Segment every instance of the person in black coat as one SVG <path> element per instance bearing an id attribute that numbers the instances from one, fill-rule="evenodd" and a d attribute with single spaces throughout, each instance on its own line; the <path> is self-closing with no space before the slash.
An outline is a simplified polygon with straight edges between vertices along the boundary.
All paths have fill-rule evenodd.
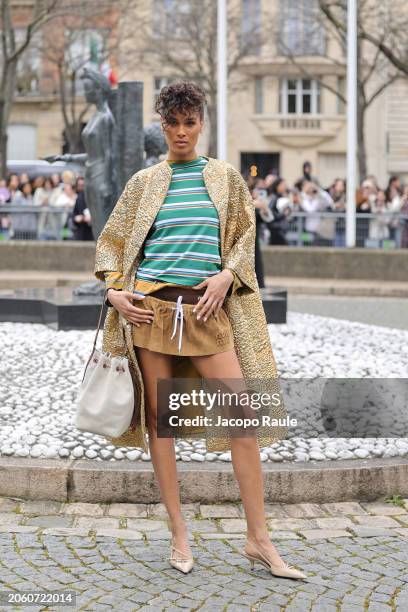
<path id="1" fill-rule="evenodd" d="M 89 210 L 86 205 L 85 196 L 84 191 L 80 191 L 78 194 L 72 215 L 72 221 L 74 240 L 83 241 L 90 241 L 94 240 L 91 224 L 91 218 Z"/>
<path id="2" fill-rule="evenodd" d="M 277 203 L 280 198 L 286 196 L 288 192 L 287 186 L 285 180 L 279 176 L 273 181 L 272 185 L 268 187 L 269 203 L 269 208 L 273 216 L 273 220 L 266 224 L 270 232 L 269 245 L 287 245 L 285 234 L 288 228 L 287 215 L 279 210 L 277 207 Z"/>

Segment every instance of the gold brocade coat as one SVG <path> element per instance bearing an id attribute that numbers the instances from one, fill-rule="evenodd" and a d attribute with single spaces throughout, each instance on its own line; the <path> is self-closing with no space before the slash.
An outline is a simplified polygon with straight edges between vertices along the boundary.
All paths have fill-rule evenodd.
<path id="1" fill-rule="evenodd" d="M 277 371 L 254 267 L 255 237 L 255 210 L 253 200 L 246 183 L 242 176 L 229 162 L 207 157 L 208 161 L 203 170 L 203 178 L 210 197 L 218 212 L 220 227 L 222 269 L 231 268 L 236 272 L 242 284 L 223 303 L 232 327 L 236 353 L 245 379 L 277 379 Z M 97 241 L 94 273 L 98 279 L 105 280 L 104 271 L 121 271 L 124 290 L 133 291 L 135 273 L 143 256 L 143 244 L 167 193 L 172 174 L 171 166 L 165 160 L 136 172 L 128 181 Z M 143 379 L 134 350 L 130 324 L 112 306 L 107 312 L 104 325 L 102 350 L 115 355 L 126 354 L 129 359 L 140 415 L 135 427 L 131 426 L 121 437 L 108 438 L 113 445 L 139 447 L 148 452 L 147 431 L 145 419 L 145 400 Z M 199 434 L 206 439 L 208 451 L 225 451 L 231 449 L 229 436 L 220 438 L 208 435 L 200 427 L 185 430 L 185 437 L 195 437 Z M 177 356 L 173 361 L 173 374 L 179 378 L 201 377 L 189 358 Z M 275 428 L 261 427 L 257 433 L 259 446 L 268 446 L 286 435 L 286 427 Z M 285 417 L 283 404 L 273 416 Z"/>

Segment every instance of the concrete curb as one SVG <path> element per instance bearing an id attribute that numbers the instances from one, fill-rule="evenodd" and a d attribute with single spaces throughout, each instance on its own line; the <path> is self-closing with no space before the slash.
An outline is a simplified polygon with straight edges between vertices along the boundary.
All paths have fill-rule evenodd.
<path id="1" fill-rule="evenodd" d="M 0 496 L 21 498 L 29 500 L 49 500 L 71 502 L 110 503 L 114 502 L 153 503 L 160 501 L 159 493 L 151 463 L 125 461 L 111 462 L 98 462 L 91 460 L 55 460 L 7 457 L 0 457 Z M 328 461 L 304 463 L 262 464 L 265 489 L 265 501 L 287 503 L 313 502 L 320 503 L 363 499 L 367 501 L 394 494 L 408 497 L 408 459 L 392 458 L 386 459 Z M 179 463 L 178 469 L 182 503 L 196 502 L 209 503 L 241 500 L 231 463 Z"/>

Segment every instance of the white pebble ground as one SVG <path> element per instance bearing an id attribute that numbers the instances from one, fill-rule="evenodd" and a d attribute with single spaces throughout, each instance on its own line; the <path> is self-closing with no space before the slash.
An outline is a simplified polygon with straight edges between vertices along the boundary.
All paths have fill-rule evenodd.
<path id="1" fill-rule="evenodd" d="M 42 324 L 0 323 L 0 345 L 2 349 L 0 391 L 0 455 L 7 456 L 102 460 L 150 460 L 149 456 L 138 449 L 115 447 L 99 436 L 77 430 L 74 425 L 75 400 L 85 364 L 92 348 L 95 331 L 55 331 Z M 404 331 L 289 311 L 286 325 L 268 325 L 279 373 L 282 378 L 344 377 L 357 378 L 405 378 L 408 370 L 408 331 Z M 261 460 L 274 462 L 336 460 L 359 458 L 408 456 L 408 438 L 308 438 L 291 438 L 261 450 Z M 179 440 L 177 444 L 177 458 L 182 461 L 231 461 L 230 453 L 207 453 L 204 440 Z"/>

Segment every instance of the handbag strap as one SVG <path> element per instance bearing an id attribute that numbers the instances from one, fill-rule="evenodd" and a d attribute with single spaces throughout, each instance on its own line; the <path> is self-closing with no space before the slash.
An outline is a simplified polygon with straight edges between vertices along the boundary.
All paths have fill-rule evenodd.
<path id="1" fill-rule="evenodd" d="M 93 349 L 95 349 L 96 348 L 97 340 L 98 335 L 100 330 L 103 313 L 103 309 L 105 305 L 105 302 L 107 295 L 108 288 L 106 288 L 103 295 L 103 298 L 100 311 L 98 323 L 93 345 Z"/>
<path id="2" fill-rule="evenodd" d="M 105 303 L 107 297 L 107 293 L 109 289 L 109 287 L 105 289 L 102 302 L 99 318 L 96 332 L 94 340 L 93 349 L 96 350 L 97 338 L 100 330 L 103 313 L 103 309 L 106 304 Z M 122 325 L 120 325 L 124 339 L 125 339 L 124 330 Z M 120 316 L 118 312 L 119 320 L 120 318 L 121 314 Z"/>
<path id="3" fill-rule="evenodd" d="M 93 348 L 84 370 L 82 381 L 83 382 L 89 364 L 96 349 L 97 340 L 101 325 L 102 318 L 103 314 L 103 309 L 106 304 L 105 303 L 107 297 L 107 293 L 109 288 L 106 288 L 104 292 L 100 311 L 98 323 L 93 345 Z M 124 328 L 120 325 L 124 338 L 125 339 Z"/>

